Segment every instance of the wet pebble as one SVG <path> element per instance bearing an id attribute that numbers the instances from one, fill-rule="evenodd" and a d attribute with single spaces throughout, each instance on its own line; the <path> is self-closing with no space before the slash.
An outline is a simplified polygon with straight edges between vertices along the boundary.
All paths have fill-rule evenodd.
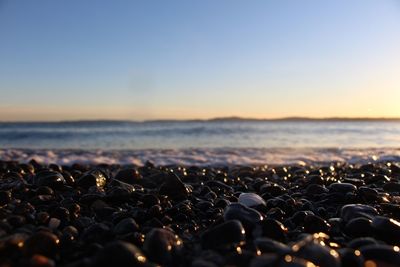
<path id="1" fill-rule="evenodd" d="M 391 244 L 398 245 L 400 244 L 400 222 L 394 219 L 386 217 L 381 216 L 377 216 L 372 220 L 371 227 L 375 236 L 376 236 L 380 239 L 385 241 Z"/>
<path id="2" fill-rule="evenodd" d="M 143 245 L 143 249 L 151 260 L 157 263 L 164 264 L 169 264 L 173 265 L 174 261 L 180 257 L 183 246 L 183 241 L 176 235 L 172 232 L 168 230 L 159 228 L 154 228 L 147 234 Z"/>
<path id="3" fill-rule="evenodd" d="M 224 217 L 225 221 L 232 220 L 238 220 L 243 224 L 245 228 L 250 229 L 251 229 L 258 223 L 264 219 L 262 215 L 256 210 L 251 208 L 249 208 L 239 203 L 232 203 L 225 208 L 224 213 Z"/>
<path id="4" fill-rule="evenodd" d="M 245 241 L 246 236 L 245 234 L 245 230 L 240 221 L 236 220 L 229 220 L 218 225 L 204 232 L 201 237 L 201 242 L 203 247 L 212 249 L 235 245 L 240 244 Z"/>
<path id="5" fill-rule="evenodd" d="M 258 195 L 254 193 L 241 193 L 239 196 L 239 200 L 238 198 L 239 203 L 250 208 L 260 206 L 265 206 L 266 204 L 263 198 Z"/>
<path id="6" fill-rule="evenodd" d="M 344 222 L 347 222 L 355 218 L 361 217 L 369 219 L 373 219 L 374 217 L 378 215 L 378 214 L 377 210 L 373 207 L 368 205 L 360 204 L 349 204 L 344 206 L 343 206 L 340 213 L 342 218 Z"/>

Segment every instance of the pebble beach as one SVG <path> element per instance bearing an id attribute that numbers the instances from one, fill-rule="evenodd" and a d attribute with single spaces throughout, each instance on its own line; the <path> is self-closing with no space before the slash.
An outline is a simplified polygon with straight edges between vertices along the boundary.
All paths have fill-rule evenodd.
<path id="1" fill-rule="evenodd" d="M 0 266 L 71 266 L 187 266 L 200 267 L 233 266 L 242 267 L 282 266 L 311 267 L 368 266 L 389 267 L 400 266 L 400 165 L 395 162 L 384 162 L 365 164 L 334 163 L 324 164 L 264 166 L 234 166 L 208 167 L 171 165 L 163 166 L 148 162 L 142 166 L 113 164 L 77 164 L 67 165 L 45 164 L 32 160 L 28 162 L 0 161 Z"/>

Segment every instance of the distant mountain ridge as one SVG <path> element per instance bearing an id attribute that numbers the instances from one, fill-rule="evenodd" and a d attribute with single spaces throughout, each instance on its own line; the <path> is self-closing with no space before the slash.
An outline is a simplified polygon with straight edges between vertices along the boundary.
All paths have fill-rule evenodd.
<path id="1" fill-rule="evenodd" d="M 93 124 L 126 123 L 176 123 L 183 122 L 181 123 L 190 122 L 243 122 L 250 121 L 248 122 L 277 121 L 300 121 L 318 121 L 322 122 L 327 121 L 329 122 L 336 121 L 389 121 L 400 122 L 400 117 L 396 118 L 374 117 L 371 118 L 367 117 L 328 117 L 324 118 L 302 117 L 298 117 L 294 116 L 290 117 L 274 118 L 248 118 L 236 116 L 232 116 L 230 117 L 219 117 L 207 119 L 162 119 L 140 120 L 111 120 L 106 119 L 92 120 L 71 120 L 49 121 L 0 121 L 0 123 L 7 124 L 11 123 L 20 124 L 38 124 L 42 123 L 47 124 L 54 124 L 58 123 L 67 124 Z"/>

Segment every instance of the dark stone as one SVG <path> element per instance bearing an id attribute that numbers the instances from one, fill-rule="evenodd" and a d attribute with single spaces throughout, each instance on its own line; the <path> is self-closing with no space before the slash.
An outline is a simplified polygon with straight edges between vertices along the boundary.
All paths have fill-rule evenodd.
<path id="1" fill-rule="evenodd" d="M 88 189 L 93 186 L 94 187 L 96 187 L 101 188 L 105 186 L 106 182 L 106 177 L 104 173 L 102 171 L 98 170 L 93 170 L 86 173 L 79 178 L 76 183 L 78 186 L 83 188 Z"/>
<path id="2" fill-rule="evenodd" d="M 163 195 L 167 195 L 170 198 L 174 200 L 182 200 L 187 198 L 189 194 L 189 190 L 187 189 L 185 185 L 176 174 L 171 173 L 167 174 L 166 174 L 164 183 L 160 186 L 159 193 L 159 194 Z"/>
<path id="3" fill-rule="evenodd" d="M 330 191 L 334 192 L 345 193 L 354 192 L 358 189 L 357 188 L 355 185 L 348 183 L 332 183 L 334 184 L 330 184 L 329 187 L 328 187 Z"/>
<path id="4" fill-rule="evenodd" d="M 377 210 L 373 207 L 368 205 L 360 204 L 349 204 L 344 206 L 343 206 L 340 213 L 343 220 L 346 223 L 352 219 L 356 218 L 361 217 L 369 219 L 373 219 L 374 217 L 378 215 L 378 214 Z"/>
<path id="5" fill-rule="evenodd" d="M 282 242 L 286 240 L 286 237 L 288 230 L 282 223 L 276 220 L 272 219 L 266 219 L 257 224 L 257 225 L 253 233 L 256 236 L 268 237 L 269 238 L 280 241 Z"/>
<path id="6" fill-rule="evenodd" d="M 238 244 L 240 244 L 245 241 L 245 230 L 242 225 L 240 221 L 236 220 L 229 220 L 214 227 L 204 232 L 201 237 L 201 241 L 203 248 L 207 248 L 212 249 L 231 246 Z"/>
<path id="7" fill-rule="evenodd" d="M 225 209 L 224 213 L 224 217 L 225 221 L 232 220 L 238 220 L 243 224 L 246 229 L 251 229 L 258 223 L 263 220 L 263 216 L 256 210 L 251 208 L 249 208 L 239 203 L 233 203 L 228 206 Z"/>
<path id="8" fill-rule="evenodd" d="M 131 218 L 124 218 L 126 219 L 122 219 L 116 226 L 115 224 L 114 230 L 113 228 L 115 234 L 120 235 L 126 234 L 128 233 L 135 232 L 139 230 L 139 227 L 135 220 Z"/>
<path id="9" fill-rule="evenodd" d="M 400 222 L 391 218 L 379 216 L 376 216 L 372 221 L 371 226 L 373 230 L 374 235 L 378 238 L 387 242 L 394 245 L 398 245 L 399 244 L 400 236 Z"/>
<path id="10" fill-rule="evenodd" d="M 29 257 L 34 256 L 32 255 L 39 254 L 54 259 L 57 255 L 59 251 L 59 240 L 57 236 L 49 232 L 42 231 L 34 234 L 24 242 L 24 254 Z"/>
<path id="11" fill-rule="evenodd" d="M 346 234 L 352 237 L 366 237 L 371 235 L 372 233 L 371 220 L 366 218 L 361 217 L 359 218 L 355 218 L 351 220 L 345 225 L 345 229 L 344 229 Z"/>
<path id="12" fill-rule="evenodd" d="M 260 187 L 260 192 L 261 194 L 265 194 L 267 193 L 270 195 L 274 197 L 284 194 L 286 191 L 286 189 L 284 187 L 277 184 L 266 184 Z"/>
<path id="13" fill-rule="evenodd" d="M 121 181 L 125 183 L 132 184 L 140 184 L 142 180 L 142 176 L 140 174 L 137 169 L 131 168 L 128 168 L 120 170 L 117 174 L 116 174 L 114 178 Z"/>
<path id="14" fill-rule="evenodd" d="M 54 171 L 47 170 L 43 170 L 36 174 L 36 178 L 35 178 L 37 186 L 47 186 L 55 188 L 57 188 L 61 186 L 66 184 L 66 181 L 62 174 L 58 172 Z"/>
<path id="15" fill-rule="evenodd" d="M 340 267 L 340 259 L 338 253 L 332 249 L 324 245 L 321 245 L 321 241 L 326 241 L 324 240 L 328 237 L 323 234 L 318 234 L 314 235 L 310 235 L 305 237 L 301 240 L 292 246 L 293 251 L 294 251 L 293 255 L 310 261 L 316 265 L 322 267 Z"/>
<path id="16" fill-rule="evenodd" d="M 368 201 L 374 201 L 378 199 L 378 191 L 375 189 L 364 186 L 358 188 L 358 194 L 363 198 Z"/>
<path id="17" fill-rule="evenodd" d="M 159 228 L 154 228 L 147 234 L 144 242 L 143 249 L 148 257 L 153 261 L 157 263 L 169 265 L 173 266 L 174 260 L 179 260 L 183 246 L 183 241 L 176 235 L 172 232 L 168 230 Z"/>
<path id="18" fill-rule="evenodd" d="M 304 219 L 304 228 L 305 232 L 310 233 L 317 233 L 321 232 L 328 233 L 331 227 L 327 221 L 320 217 L 315 215 L 307 215 Z"/>
<path id="19" fill-rule="evenodd" d="M 290 218 L 292 222 L 293 222 L 297 225 L 302 225 L 304 222 L 305 217 L 310 216 L 308 215 L 313 215 L 315 214 L 311 211 L 298 211 L 294 213 L 291 218 Z"/>
<path id="20" fill-rule="evenodd" d="M 306 189 L 306 194 L 311 196 L 315 195 L 319 195 L 324 193 L 328 193 L 329 191 L 325 186 L 317 184 L 310 184 Z"/>
<path id="21" fill-rule="evenodd" d="M 112 233 L 110 229 L 106 224 L 102 223 L 96 223 L 89 226 L 85 229 L 83 231 L 82 236 L 82 240 L 88 243 L 104 243 L 111 240 L 112 238 Z"/>
<path id="22" fill-rule="evenodd" d="M 239 196 L 239 203 L 246 206 L 251 208 L 253 207 L 262 206 L 266 206 L 266 204 L 263 198 L 258 195 L 254 193 L 241 193 Z"/>

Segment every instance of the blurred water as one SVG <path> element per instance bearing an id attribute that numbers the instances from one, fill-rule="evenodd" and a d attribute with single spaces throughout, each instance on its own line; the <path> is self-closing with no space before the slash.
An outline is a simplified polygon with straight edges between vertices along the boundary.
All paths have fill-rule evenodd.
<path id="1" fill-rule="evenodd" d="M 216 148 L 367 148 L 400 147 L 400 122 L 386 121 L 235 121 L 201 122 L 111 122 L 76 122 L 54 123 L 0 123 L 0 148 L 41 149 L 83 149 L 87 150 L 110 149 L 114 150 L 161 149 Z"/>

